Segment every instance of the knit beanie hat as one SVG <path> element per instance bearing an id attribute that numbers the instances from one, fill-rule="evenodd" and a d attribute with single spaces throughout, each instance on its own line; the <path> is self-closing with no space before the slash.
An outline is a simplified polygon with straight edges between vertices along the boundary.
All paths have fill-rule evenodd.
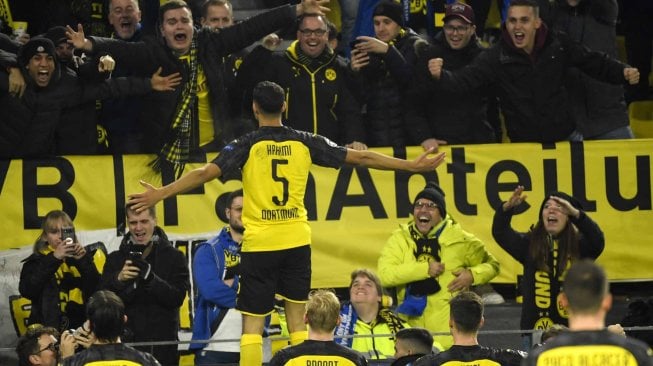
<path id="1" fill-rule="evenodd" d="M 445 194 L 441 188 L 439 187 L 437 183 L 430 181 L 426 185 L 422 191 L 418 193 L 413 203 L 417 202 L 418 199 L 423 198 L 427 199 L 437 204 L 441 216 L 443 219 L 446 215 L 446 204 L 444 198 Z"/>
<path id="2" fill-rule="evenodd" d="M 21 66 L 26 66 L 29 62 L 32 57 L 38 53 L 45 53 L 55 58 L 56 58 L 55 47 L 51 40 L 40 36 L 31 39 L 19 49 L 18 54 L 18 61 Z"/>
<path id="3" fill-rule="evenodd" d="M 390 0 L 381 0 L 374 9 L 373 16 L 385 16 L 396 22 L 399 26 L 404 27 L 404 21 L 403 10 L 400 4 L 394 1 Z"/>
<path id="4" fill-rule="evenodd" d="M 62 26 L 56 26 L 51 28 L 45 33 L 45 37 L 51 40 L 55 46 L 56 46 L 62 43 L 67 42 L 68 39 L 66 35 L 66 28 Z"/>

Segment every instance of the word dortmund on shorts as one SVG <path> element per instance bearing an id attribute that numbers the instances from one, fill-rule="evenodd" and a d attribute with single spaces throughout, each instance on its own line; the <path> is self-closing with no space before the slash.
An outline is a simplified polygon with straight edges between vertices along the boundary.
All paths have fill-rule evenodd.
<path id="1" fill-rule="evenodd" d="M 283 220 L 298 218 L 299 216 L 298 208 L 291 208 L 289 209 L 265 209 L 261 210 L 261 219 L 270 221 Z"/>

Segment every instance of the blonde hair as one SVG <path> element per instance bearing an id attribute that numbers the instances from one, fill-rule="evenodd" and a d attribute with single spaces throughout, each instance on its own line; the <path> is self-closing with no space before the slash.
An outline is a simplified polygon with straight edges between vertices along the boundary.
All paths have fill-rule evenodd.
<path id="1" fill-rule="evenodd" d="M 338 299 L 332 290 L 320 289 L 312 291 L 309 295 L 309 298 L 306 304 L 306 318 L 311 329 L 322 332 L 333 332 L 338 323 L 340 312 L 340 304 Z"/>
<path id="2" fill-rule="evenodd" d="M 61 221 L 63 227 L 74 227 L 73 221 L 66 212 L 59 210 L 54 210 L 47 213 L 43 220 L 42 225 L 42 230 L 36 240 L 33 248 L 33 252 L 37 253 L 48 245 L 46 239 L 46 235 L 49 230 L 54 227 L 54 224 Z"/>

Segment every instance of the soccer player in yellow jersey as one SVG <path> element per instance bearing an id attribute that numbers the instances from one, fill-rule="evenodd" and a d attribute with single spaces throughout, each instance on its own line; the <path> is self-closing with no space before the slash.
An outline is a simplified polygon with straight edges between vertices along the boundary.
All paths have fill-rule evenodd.
<path id="1" fill-rule="evenodd" d="M 168 185 L 158 188 L 144 182 L 145 192 L 128 196 L 135 210 L 143 210 L 161 200 L 189 190 L 228 173 L 241 169 L 244 194 L 242 221 L 246 229 L 241 252 L 241 284 L 236 307 L 243 313 L 243 334 L 241 338 L 241 365 L 260 365 L 262 358 L 262 334 L 266 315 L 272 312 L 275 293 L 284 298 L 288 327 L 292 344 L 299 344 L 308 336 L 303 319 L 304 307 L 310 288 L 311 264 L 310 244 L 311 239 L 306 210 L 303 203 L 309 171 L 312 164 L 336 168 L 346 164 L 351 164 L 386 170 L 432 171 L 444 161 L 444 153 L 429 157 L 433 150 L 428 150 L 413 160 L 399 159 L 371 151 L 359 151 L 339 146 L 322 136 L 294 130 L 281 124 L 281 116 L 286 107 L 284 89 L 272 82 L 265 81 L 258 84 L 253 91 L 253 112 L 259 124 L 258 130 L 245 135 L 225 146 L 217 158 L 203 167 L 194 170 Z"/>
<path id="2" fill-rule="evenodd" d="M 582 259 L 571 265 L 565 276 L 560 302 L 565 307 L 569 314 L 569 330 L 560 334 L 549 340 L 543 345 L 532 350 L 522 365 L 529 366 L 561 365 L 576 366 L 611 365 L 634 366 L 653 366 L 653 352 L 649 346 L 639 340 L 625 337 L 609 331 L 605 326 L 605 318 L 612 305 L 612 296 L 609 291 L 609 284 L 605 270 L 590 259 Z"/>

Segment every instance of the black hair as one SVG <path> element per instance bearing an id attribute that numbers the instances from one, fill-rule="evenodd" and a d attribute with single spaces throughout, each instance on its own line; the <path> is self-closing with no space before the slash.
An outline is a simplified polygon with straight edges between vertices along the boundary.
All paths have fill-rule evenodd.
<path id="1" fill-rule="evenodd" d="M 158 22 L 159 26 L 163 26 L 164 15 L 167 11 L 171 10 L 184 8 L 188 9 L 192 15 L 192 10 L 186 2 L 182 0 L 170 0 L 164 4 L 159 7 L 158 18 Z"/>
<path id="2" fill-rule="evenodd" d="M 239 197 L 243 197 L 243 189 L 239 189 L 229 193 L 229 195 L 227 197 L 226 207 L 229 208 L 230 208 L 235 198 Z"/>
<path id="3" fill-rule="evenodd" d="M 37 354 L 40 350 L 39 338 L 45 334 L 51 335 L 58 339 L 59 335 L 58 331 L 54 328 L 41 326 L 37 324 L 33 324 L 28 329 L 26 333 L 18 339 L 15 350 L 18 357 L 19 365 L 22 366 L 31 366 L 32 364 L 29 359 L 30 356 Z"/>
<path id="4" fill-rule="evenodd" d="M 281 114 L 285 98 L 285 93 L 283 88 L 274 82 L 268 81 L 263 81 L 258 83 L 254 89 L 252 95 L 253 99 L 263 114 Z"/>
<path id="5" fill-rule="evenodd" d="M 571 266 L 565 276 L 563 287 L 563 291 L 568 301 L 568 305 L 569 309 L 576 313 L 585 314 L 590 314 L 595 312 L 599 309 L 604 298 L 609 292 L 609 287 L 607 277 L 605 271 L 591 260 L 587 259 L 583 259 L 578 261 Z"/>
<path id="6" fill-rule="evenodd" d="M 123 332 L 125 324 L 125 307 L 123 302 L 116 294 L 111 291 L 105 290 L 100 290 L 91 296 L 86 307 L 86 314 L 90 324 L 90 329 L 99 340 L 111 342 L 116 342 Z"/>
<path id="7" fill-rule="evenodd" d="M 401 339 L 407 346 L 414 351 L 413 354 L 427 354 L 431 353 L 434 339 L 433 338 L 429 331 L 423 328 L 416 327 L 414 328 L 405 328 L 398 331 L 395 336 L 397 341 Z"/>
<path id="8" fill-rule="evenodd" d="M 484 306 L 481 298 L 476 293 L 469 291 L 462 291 L 450 300 L 450 316 L 453 321 L 461 332 L 466 333 L 473 333 L 479 330 L 484 311 Z"/>
<path id="9" fill-rule="evenodd" d="M 523 6 L 532 7 L 536 18 L 539 17 L 539 5 L 537 1 L 533 0 L 511 0 L 509 6 L 509 7 L 518 6 Z"/>

